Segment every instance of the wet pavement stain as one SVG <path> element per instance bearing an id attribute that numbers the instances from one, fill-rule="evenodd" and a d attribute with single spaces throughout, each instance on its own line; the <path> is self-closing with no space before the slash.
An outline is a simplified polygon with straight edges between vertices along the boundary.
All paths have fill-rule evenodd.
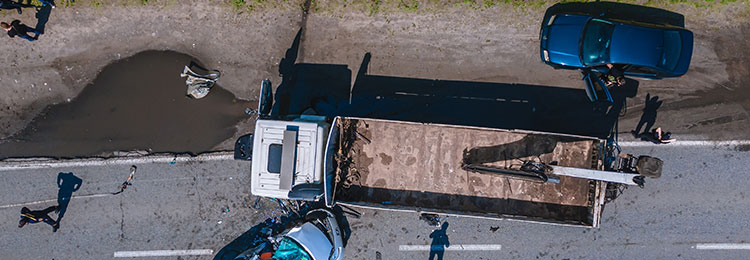
<path id="1" fill-rule="evenodd" d="M 0 158 L 45 156 L 63 158 L 107 155 L 114 151 L 146 150 L 152 152 L 186 152 L 195 154 L 206 151 L 234 135 L 236 123 L 248 117 L 244 112 L 245 107 L 255 107 L 249 102 L 236 99 L 232 93 L 220 87 L 221 78 L 205 98 L 196 100 L 186 97 L 185 78 L 180 77 L 183 67 L 193 61 L 201 65 L 196 59 L 184 54 L 168 51 L 146 51 L 108 65 L 101 71 L 93 83 L 89 85 L 71 102 L 50 106 L 22 131 L 0 143 Z"/>

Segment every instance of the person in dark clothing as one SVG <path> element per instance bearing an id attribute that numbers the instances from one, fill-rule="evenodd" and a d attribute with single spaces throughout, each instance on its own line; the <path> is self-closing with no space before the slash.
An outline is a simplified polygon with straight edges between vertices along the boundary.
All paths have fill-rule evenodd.
<path id="1" fill-rule="evenodd" d="M 7 9 L 5 10 L 17 9 L 18 14 L 22 14 L 22 9 L 20 8 L 36 7 L 33 5 L 28 4 L 24 4 L 21 2 L 16 2 L 9 0 L 0 0 L 0 9 Z"/>
<path id="2" fill-rule="evenodd" d="M 39 32 L 35 29 L 23 24 L 18 20 L 14 20 L 9 24 L 4 22 L 0 23 L 0 27 L 6 30 L 9 37 L 14 38 L 12 37 L 18 36 L 25 39 L 29 41 L 33 41 L 38 39 Z M 36 34 L 32 37 L 27 34 L 30 32 Z"/>
<path id="3" fill-rule="evenodd" d="M 625 77 L 624 76 L 624 72 L 619 68 L 613 64 L 609 63 L 605 65 L 608 67 L 609 71 L 606 73 L 601 75 L 601 78 L 605 83 L 607 87 L 617 86 L 621 86 L 625 85 L 626 81 Z"/>
<path id="4" fill-rule="evenodd" d="M 59 206 L 52 206 L 43 210 L 33 211 L 24 206 L 21 210 L 21 218 L 18 227 L 21 228 L 28 223 L 32 223 L 45 222 L 53 227 L 53 232 L 57 231 L 60 225 L 48 215 L 50 212 L 59 210 Z"/>
<path id="5" fill-rule="evenodd" d="M 660 127 L 656 127 L 658 128 L 654 129 L 649 133 L 644 133 L 640 135 L 640 136 L 642 140 L 660 144 L 672 143 L 673 142 L 677 140 L 671 137 L 671 132 L 667 132 L 663 131 Z"/>
<path id="6" fill-rule="evenodd" d="M 42 4 L 42 6 L 50 5 L 51 7 L 52 8 L 56 8 L 56 6 L 53 0 L 39 0 Z"/>

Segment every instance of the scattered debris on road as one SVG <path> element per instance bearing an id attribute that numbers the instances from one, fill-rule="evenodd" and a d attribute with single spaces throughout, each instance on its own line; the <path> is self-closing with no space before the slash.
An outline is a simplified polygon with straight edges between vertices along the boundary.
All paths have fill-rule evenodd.
<path id="1" fill-rule="evenodd" d="M 424 221 L 428 223 L 431 226 L 440 226 L 440 223 L 441 219 L 439 215 L 435 214 L 426 213 L 422 213 L 419 218 L 419 219 Z"/>

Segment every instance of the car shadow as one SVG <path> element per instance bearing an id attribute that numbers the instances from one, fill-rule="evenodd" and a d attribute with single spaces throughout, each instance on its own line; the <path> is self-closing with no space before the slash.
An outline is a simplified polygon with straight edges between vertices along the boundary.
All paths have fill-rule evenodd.
<path id="1" fill-rule="evenodd" d="M 614 2 L 600 1 L 594 2 L 575 2 L 559 3 L 549 7 L 545 13 L 543 21 L 546 21 L 552 15 L 561 13 L 582 14 L 594 17 L 600 17 L 610 19 L 615 19 L 633 21 L 653 24 L 678 26 L 684 28 L 685 24 L 685 17 L 681 14 L 662 9 L 638 5 Z"/>

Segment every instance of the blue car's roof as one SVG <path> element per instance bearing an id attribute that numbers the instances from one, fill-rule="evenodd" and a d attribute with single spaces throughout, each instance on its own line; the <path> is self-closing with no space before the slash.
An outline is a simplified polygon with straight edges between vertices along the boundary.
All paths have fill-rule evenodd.
<path id="1" fill-rule="evenodd" d="M 641 65 L 652 67 L 656 67 L 663 51 L 663 31 L 658 29 L 634 26 L 623 24 L 616 24 L 612 36 L 610 47 L 610 59 L 609 63 L 617 63 Z"/>

